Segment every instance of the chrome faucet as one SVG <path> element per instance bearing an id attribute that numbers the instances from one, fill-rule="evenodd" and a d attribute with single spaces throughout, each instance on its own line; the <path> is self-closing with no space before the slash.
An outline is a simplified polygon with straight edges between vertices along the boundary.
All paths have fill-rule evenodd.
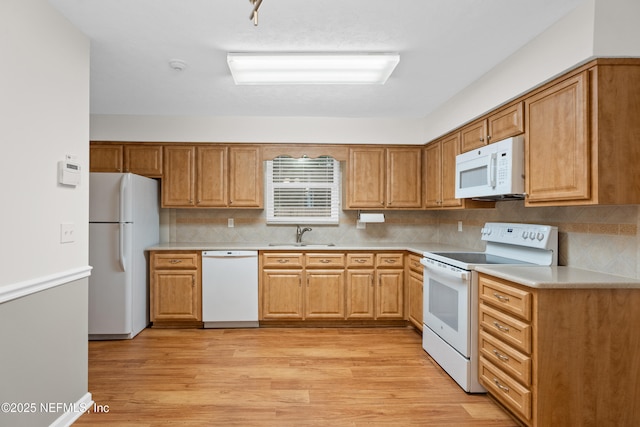
<path id="1" fill-rule="evenodd" d="M 296 243 L 301 243 L 303 234 L 308 231 L 312 231 L 312 228 L 308 227 L 301 228 L 298 224 L 296 232 Z"/>

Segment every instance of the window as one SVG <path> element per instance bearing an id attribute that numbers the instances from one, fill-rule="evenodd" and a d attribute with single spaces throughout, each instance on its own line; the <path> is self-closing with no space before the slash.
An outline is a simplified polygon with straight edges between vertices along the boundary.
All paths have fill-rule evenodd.
<path id="1" fill-rule="evenodd" d="M 266 192 L 267 224 L 338 224 L 339 220 L 340 192 L 340 165 L 338 161 L 328 156 L 322 156 L 315 159 L 307 158 L 294 158 L 286 156 L 280 156 L 267 162 Z"/>

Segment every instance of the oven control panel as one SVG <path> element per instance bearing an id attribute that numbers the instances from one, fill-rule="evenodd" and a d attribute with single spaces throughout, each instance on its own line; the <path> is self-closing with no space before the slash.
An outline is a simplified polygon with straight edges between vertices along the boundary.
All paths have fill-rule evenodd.
<path id="1" fill-rule="evenodd" d="M 551 249 L 557 245 L 557 227 L 547 225 L 516 223 L 486 223 L 481 230 L 481 237 L 483 241 L 523 246 L 542 249 Z"/>

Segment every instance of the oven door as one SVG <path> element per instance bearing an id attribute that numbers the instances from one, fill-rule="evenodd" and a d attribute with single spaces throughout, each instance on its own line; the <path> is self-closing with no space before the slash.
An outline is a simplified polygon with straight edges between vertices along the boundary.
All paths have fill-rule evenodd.
<path id="1" fill-rule="evenodd" d="M 470 319 L 471 314 L 470 295 L 472 272 L 435 261 L 424 257 L 422 261 L 424 267 L 424 306 L 423 317 L 425 325 L 466 358 L 470 358 L 471 354 Z"/>

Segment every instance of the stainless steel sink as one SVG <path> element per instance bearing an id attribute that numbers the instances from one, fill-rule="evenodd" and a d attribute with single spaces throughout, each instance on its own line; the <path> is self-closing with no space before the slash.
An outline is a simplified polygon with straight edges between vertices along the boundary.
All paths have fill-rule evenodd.
<path id="1" fill-rule="evenodd" d="M 310 243 L 303 242 L 301 243 L 269 243 L 269 246 L 283 246 L 304 247 L 331 247 L 336 245 L 333 243 Z"/>

